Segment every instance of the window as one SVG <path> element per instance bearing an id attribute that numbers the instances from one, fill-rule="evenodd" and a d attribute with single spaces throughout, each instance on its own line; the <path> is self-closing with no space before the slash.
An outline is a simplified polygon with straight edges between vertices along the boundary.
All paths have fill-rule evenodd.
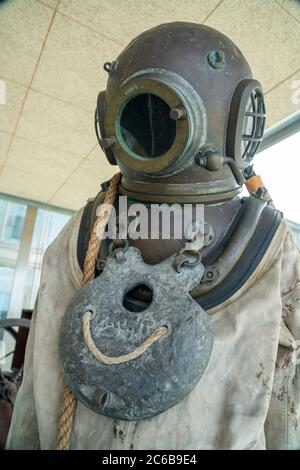
<path id="1" fill-rule="evenodd" d="M 26 205 L 13 202 L 11 202 L 0 200 L 0 241 L 6 243 L 13 245 L 19 245 L 22 235 L 24 221 L 26 213 Z"/>
<path id="2" fill-rule="evenodd" d="M 300 248 L 300 210 L 299 206 L 300 194 L 299 176 L 300 174 L 300 160 L 299 156 L 300 142 L 300 132 L 299 132 L 269 147 L 256 155 L 254 161 L 254 171 L 261 176 L 274 202 L 275 207 L 282 212 L 284 216 L 289 222 L 299 248 Z M 245 189 L 245 196 L 247 192 Z"/>
<path id="3" fill-rule="evenodd" d="M 70 215 L 63 213 L 55 212 L 43 209 L 38 209 L 32 240 L 27 271 L 24 296 L 24 303 L 23 308 L 30 309 L 33 307 L 37 293 L 40 280 L 41 269 L 43 256 L 46 249 L 56 237 L 66 223 L 69 219 Z"/>
<path id="4" fill-rule="evenodd" d="M 266 186 L 274 201 L 275 207 L 284 213 L 285 218 L 297 224 L 300 224 L 300 211 L 299 207 L 300 191 L 299 179 L 300 171 L 300 160 L 299 156 L 300 142 L 300 131 L 261 152 L 256 155 L 254 167 L 256 173 L 261 175 Z"/>
<path id="5" fill-rule="evenodd" d="M 0 319 L 5 317 L 8 311 L 10 298 L 10 295 L 12 287 L 14 274 L 14 268 L 4 266 L 0 266 Z"/>
<path id="6" fill-rule="evenodd" d="M 5 196 L 0 196 L 0 318 L 4 318 L 8 315 L 16 317 L 21 315 L 22 308 L 32 309 L 35 301 L 40 280 L 42 260 L 45 250 L 58 234 L 69 219 L 71 215 L 70 211 L 62 211 L 46 207 L 40 207 L 32 203 Z"/>
<path id="7" fill-rule="evenodd" d="M 22 236 L 23 229 L 26 213 L 26 205 L 19 203 L 0 199 L 0 318 L 4 318 L 7 314 L 9 307 L 15 271 L 20 243 Z"/>

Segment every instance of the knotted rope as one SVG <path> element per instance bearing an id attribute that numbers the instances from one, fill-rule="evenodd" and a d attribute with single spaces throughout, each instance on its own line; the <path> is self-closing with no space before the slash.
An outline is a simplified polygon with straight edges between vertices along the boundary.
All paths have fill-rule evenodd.
<path id="1" fill-rule="evenodd" d="M 89 243 L 85 258 L 82 284 L 85 284 L 94 278 L 96 259 L 100 249 L 104 231 L 112 211 L 118 191 L 118 187 L 120 182 L 121 174 L 117 173 L 112 178 L 103 203 L 100 207 L 100 212 L 95 221 Z M 59 422 L 57 442 L 57 450 L 68 450 L 77 401 L 75 396 L 67 385 L 65 385 L 64 390 L 63 402 Z"/>
<path id="2" fill-rule="evenodd" d="M 131 360 L 135 359 L 141 355 L 155 342 L 162 336 L 168 332 L 168 328 L 164 326 L 157 328 L 144 342 L 131 352 L 123 355 L 117 356 L 109 356 L 105 355 L 102 351 L 98 349 L 93 340 L 91 336 L 90 327 L 90 323 L 92 316 L 92 312 L 86 311 L 83 317 L 83 333 L 86 345 L 90 351 L 93 355 L 98 361 L 108 365 L 113 365 L 131 361 Z"/>

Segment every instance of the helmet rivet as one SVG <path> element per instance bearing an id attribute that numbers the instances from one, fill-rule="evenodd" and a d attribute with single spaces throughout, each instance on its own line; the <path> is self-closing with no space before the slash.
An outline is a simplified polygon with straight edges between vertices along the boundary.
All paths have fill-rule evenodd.
<path id="1" fill-rule="evenodd" d="M 111 136 L 107 137 L 100 139 L 100 143 L 102 150 L 104 150 L 110 147 L 117 142 L 117 138 L 114 136 Z"/>
<path id="2" fill-rule="evenodd" d="M 225 55 L 226 54 L 222 51 L 217 50 L 213 50 L 208 53 L 207 59 L 211 67 L 217 70 L 223 70 L 226 64 Z"/>
<path id="3" fill-rule="evenodd" d="M 113 74 L 117 69 L 117 61 L 113 61 L 111 62 L 105 62 L 103 67 L 106 72 L 108 72 L 109 75 Z"/>
<path id="4" fill-rule="evenodd" d="M 186 115 L 186 109 L 182 106 L 178 106 L 180 107 L 175 107 L 170 110 L 170 118 L 174 120 L 178 120 L 184 118 Z"/>

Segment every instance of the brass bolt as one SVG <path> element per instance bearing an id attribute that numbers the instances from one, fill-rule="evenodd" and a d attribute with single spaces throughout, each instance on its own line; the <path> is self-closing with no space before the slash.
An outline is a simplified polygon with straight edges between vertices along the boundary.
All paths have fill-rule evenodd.
<path id="1" fill-rule="evenodd" d="M 117 138 L 114 136 L 111 136 L 107 137 L 100 139 L 100 144 L 102 149 L 104 150 L 110 147 L 117 142 Z"/>
<path id="2" fill-rule="evenodd" d="M 182 106 L 178 106 L 180 107 L 175 107 L 170 110 L 170 114 L 169 114 L 171 119 L 176 120 L 182 119 L 182 118 L 186 117 L 186 109 Z"/>

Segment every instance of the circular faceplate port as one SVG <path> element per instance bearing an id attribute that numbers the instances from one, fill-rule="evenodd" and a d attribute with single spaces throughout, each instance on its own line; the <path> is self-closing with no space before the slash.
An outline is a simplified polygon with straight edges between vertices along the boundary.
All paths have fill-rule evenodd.
<path id="1" fill-rule="evenodd" d="M 179 159 L 183 156 L 189 140 L 190 124 L 189 112 L 181 119 L 172 119 L 171 110 L 175 108 L 181 109 L 186 107 L 173 87 L 154 78 L 141 76 L 133 78 L 115 92 L 107 104 L 107 110 L 105 118 L 105 135 L 116 136 L 116 143 L 112 146 L 112 150 L 117 160 L 130 170 L 147 174 L 166 174 L 175 166 Z"/>

